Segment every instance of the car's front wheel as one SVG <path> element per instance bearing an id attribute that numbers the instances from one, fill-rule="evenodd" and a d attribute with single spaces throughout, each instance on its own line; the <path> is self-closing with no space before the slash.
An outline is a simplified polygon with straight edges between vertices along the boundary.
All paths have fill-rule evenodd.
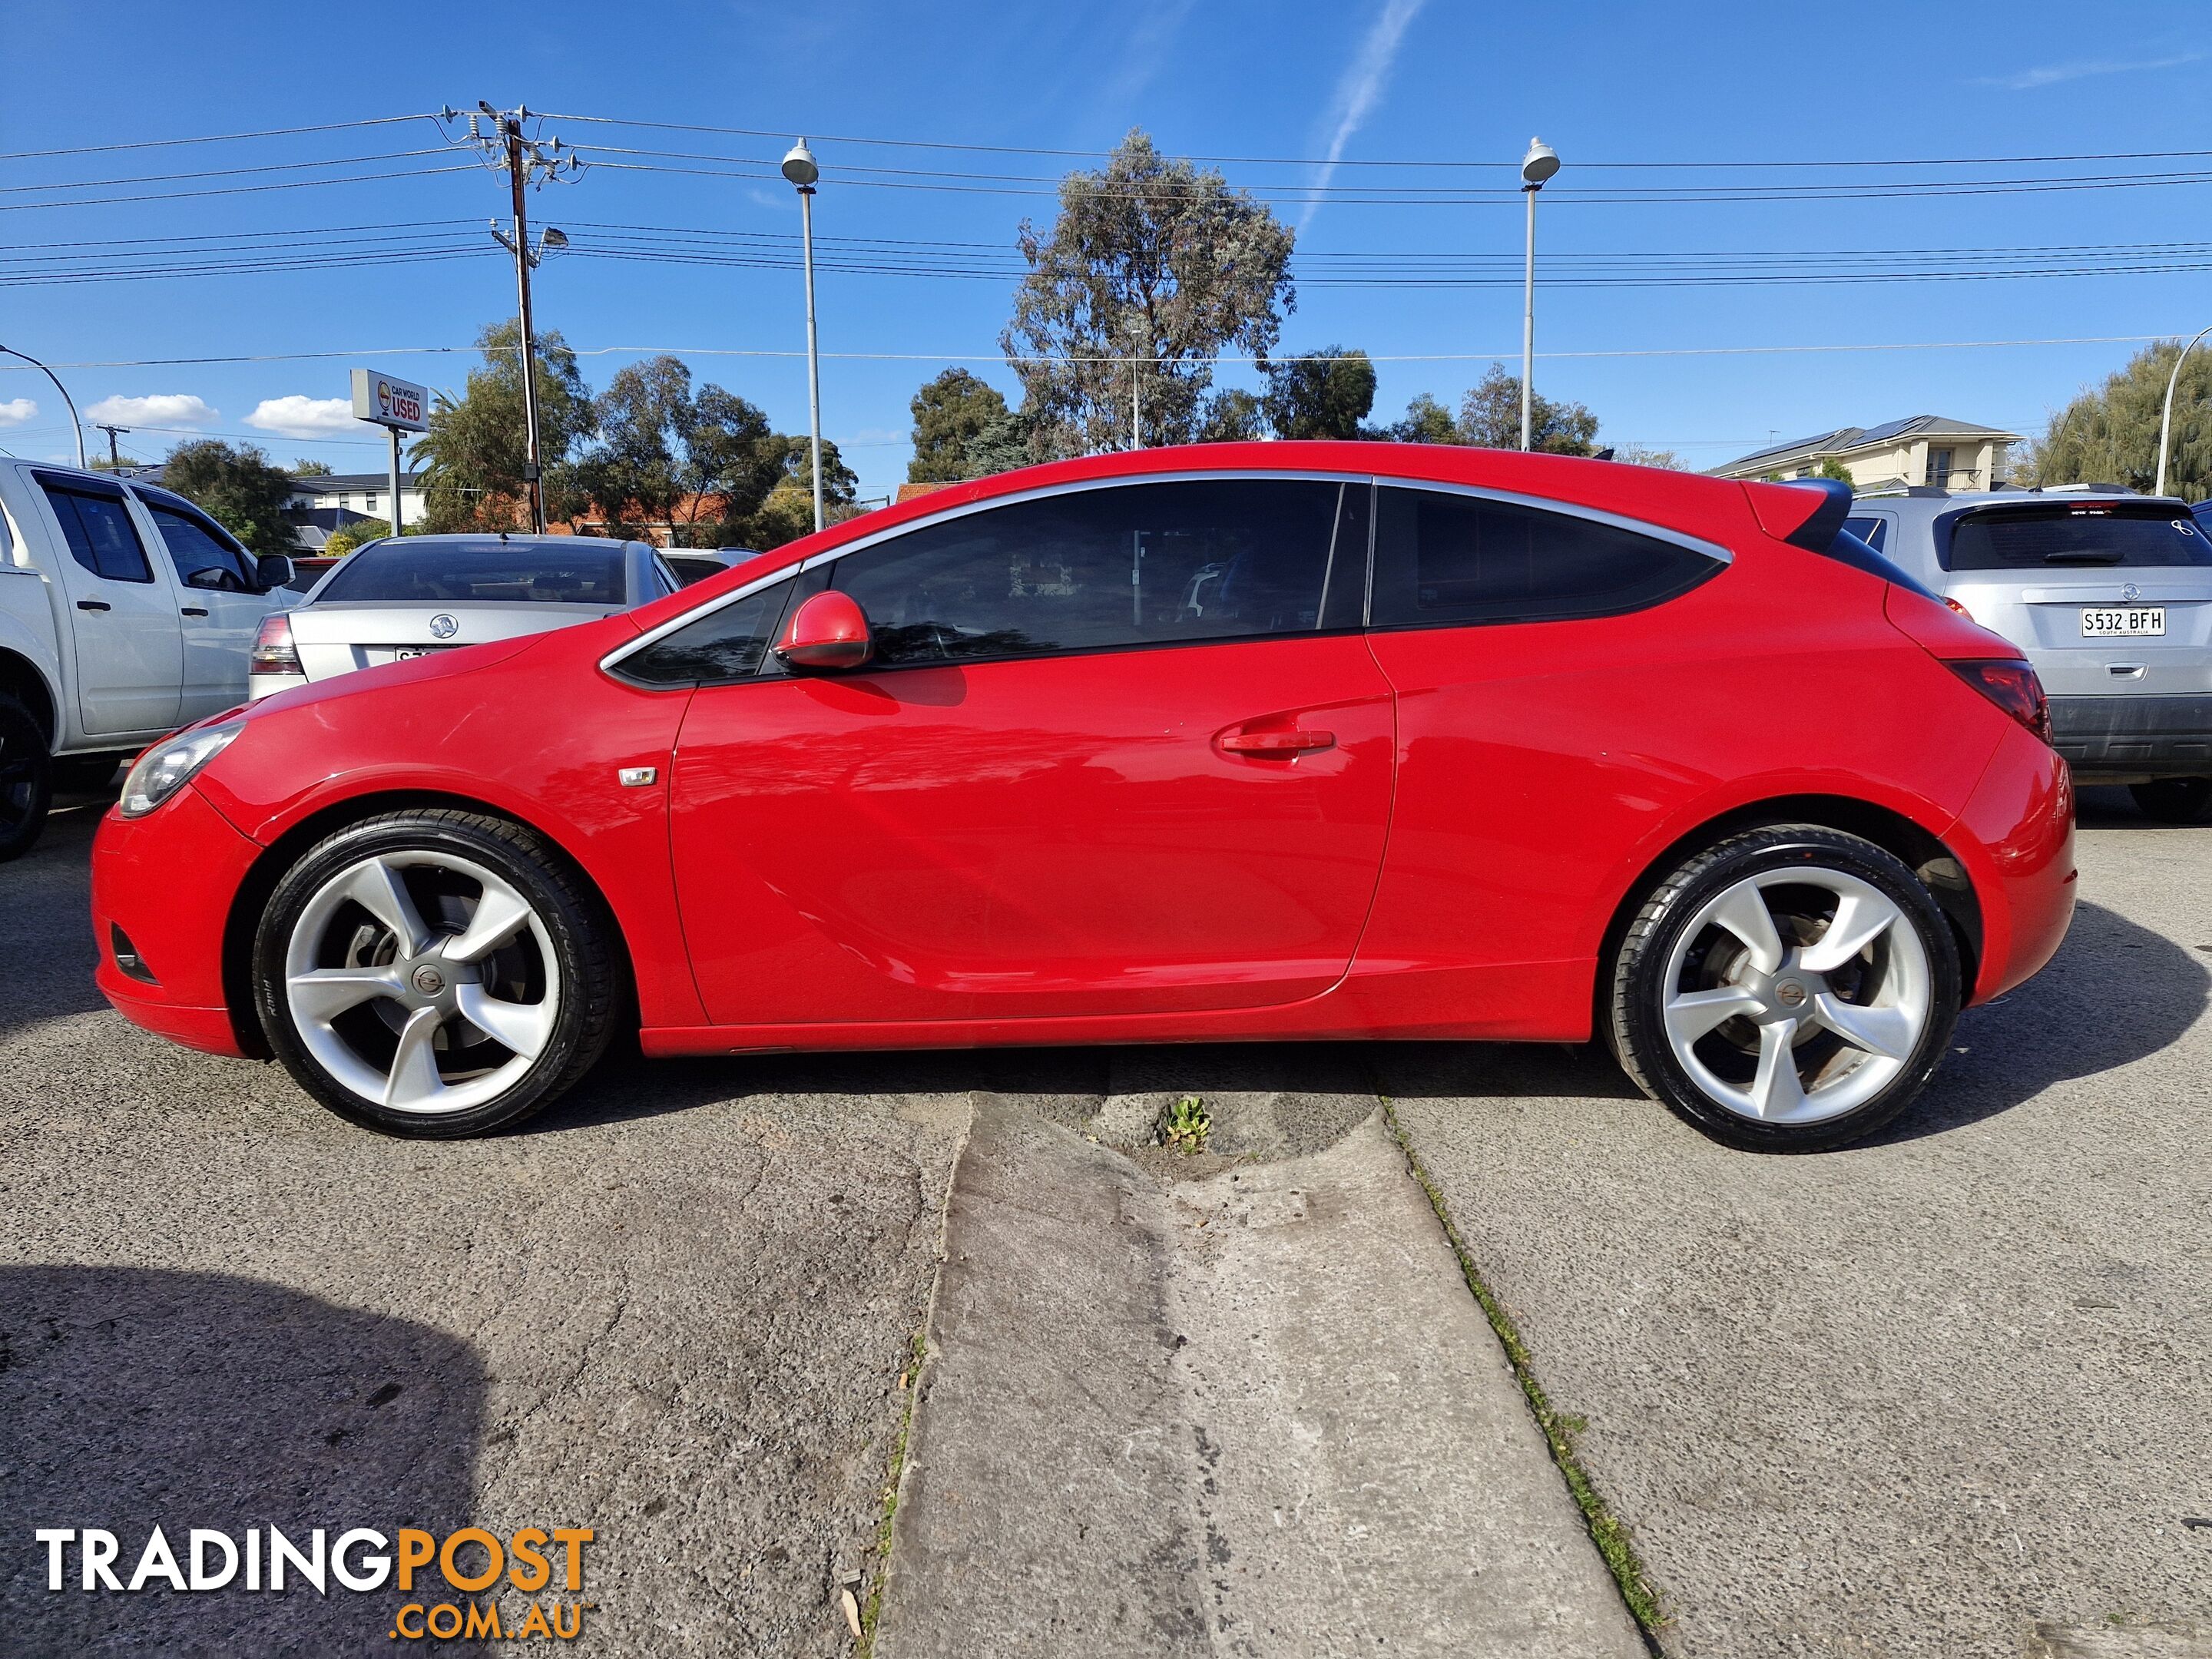
<path id="1" fill-rule="evenodd" d="M 2130 793 L 2142 812 L 2157 822 L 2178 824 L 2200 824 L 2212 815 L 2212 777 L 2180 777 L 2158 780 L 2130 786 Z"/>
<path id="2" fill-rule="evenodd" d="M 1613 964 L 1609 1036 L 1624 1067 L 1643 1089 L 1718 1139 L 1748 1150 L 1820 1151 L 1856 1140 L 1893 1121 L 1918 1095 L 1941 1060 L 1961 1005 L 1961 963 L 1952 927 L 1917 874 L 1888 852 L 1858 837 L 1817 826 L 1783 825 L 1744 832 L 1688 859 L 1656 886 L 1627 930 Z"/>
<path id="3" fill-rule="evenodd" d="M 0 693 L 0 862 L 13 859 L 28 851 L 40 835 L 50 807 L 54 780 L 54 764 L 41 725 L 17 698 Z"/>
<path id="4" fill-rule="evenodd" d="M 453 810 L 388 813 L 343 829 L 307 850 L 280 880 L 266 904 L 255 949 L 254 982 L 258 1016 L 276 1054 L 307 1091 L 348 1120 L 397 1136 L 454 1139 L 514 1124 L 551 1102 L 582 1076 L 607 1045 L 623 997 L 611 921 L 578 878 L 535 833 L 509 822 Z"/>

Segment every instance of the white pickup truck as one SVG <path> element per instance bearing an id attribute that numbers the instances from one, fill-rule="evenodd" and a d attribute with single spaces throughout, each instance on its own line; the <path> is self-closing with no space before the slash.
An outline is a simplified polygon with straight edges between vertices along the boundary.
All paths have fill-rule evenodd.
<path id="1" fill-rule="evenodd" d="M 249 555 L 215 520 L 181 497 L 161 489 L 76 468 L 0 457 L 0 861 L 21 854 L 37 840 L 55 786 L 97 787 L 124 761 L 173 729 L 246 701 L 248 655 L 264 616 L 297 599 L 282 587 L 293 574 L 289 559 Z"/>

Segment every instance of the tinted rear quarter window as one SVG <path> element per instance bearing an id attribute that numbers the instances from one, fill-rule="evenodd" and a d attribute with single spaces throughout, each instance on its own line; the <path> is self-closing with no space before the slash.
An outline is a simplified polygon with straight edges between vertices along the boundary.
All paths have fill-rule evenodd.
<path id="1" fill-rule="evenodd" d="M 1723 568 L 1721 561 L 1668 540 L 1580 516 L 1477 496 L 1418 489 L 1384 488 L 1377 503 L 1372 622 L 1378 628 L 1559 620 L 1612 615 L 1657 605 L 1686 592 Z"/>
<path id="2" fill-rule="evenodd" d="M 1937 538 L 1946 568 L 1954 571 L 2027 571 L 2060 568 L 2164 568 L 2212 565 L 2212 546 L 2189 513 L 2153 502 L 2045 503 L 1973 511 L 1954 516 Z"/>
<path id="3" fill-rule="evenodd" d="M 316 601 L 625 605 L 623 544 L 575 537 L 551 548 L 541 543 L 503 543 L 495 539 L 454 542 L 388 538 L 346 556 Z"/>
<path id="4" fill-rule="evenodd" d="M 1884 551 L 1887 528 L 1887 520 L 1877 516 L 1853 516 L 1846 519 L 1844 529 L 1877 553 Z"/>
<path id="5" fill-rule="evenodd" d="M 927 525 L 830 565 L 830 584 L 856 599 L 869 618 L 878 663 L 886 667 L 1295 634 L 1322 627 L 1327 602 L 1332 624 L 1358 625 L 1357 596 L 1364 576 L 1366 484 L 1297 479 L 1211 479 L 1109 486 L 1043 496 Z"/>
<path id="6" fill-rule="evenodd" d="M 73 487 L 43 479 L 41 483 L 75 561 L 86 570 L 107 580 L 143 583 L 154 580 L 148 557 L 120 491 L 108 492 L 94 486 Z"/>

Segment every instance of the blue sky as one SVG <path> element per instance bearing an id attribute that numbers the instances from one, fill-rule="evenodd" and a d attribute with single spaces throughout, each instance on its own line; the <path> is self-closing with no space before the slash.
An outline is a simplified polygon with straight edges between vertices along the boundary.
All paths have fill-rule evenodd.
<path id="1" fill-rule="evenodd" d="M 1303 283 L 1281 349 L 1357 344 L 1380 357 L 1382 416 L 1422 391 L 1454 399 L 1492 356 L 1517 356 L 1522 218 L 1510 166 L 1540 133 L 1566 161 L 1540 204 L 1540 274 L 1638 279 L 1739 253 L 1874 253 L 1869 268 L 1979 269 L 1992 251 L 2194 242 L 2209 198 L 2204 183 L 1826 200 L 1711 200 L 1713 189 L 1766 184 L 1863 191 L 1870 185 L 2212 172 L 2212 157 L 1884 169 L 1626 170 L 1624 162 L 1820 162 L 2212 150 L 2212 64 L 2201 4 L 2106 4 L 2086 30 L 2079 6 L 2019 3 L 1987 15 L 1881 4 L 1796 22 L 1772 5 L 1534 7 L 1425 0 L 1349 0 L 1333 5 L 1131 0 L 1113 8 L 1006 4 L 498 5 L 459 8 L 22 4 L 10 12 L 0 151 L 16 152 L 356 120 L 475 103 L 811 136 L 826 174 L 816 215 L 828 266 L 820 278 L 824 422 L 874 495 L 904 477 L 908 398 L 952 361 L 1013 386 L 996 353 L 1018 221 L 1051 214 L 1050 179 L 1078 161 L 1022 152 L 1102 150 L 1137 125 L 1171 151 L 1207 155 L 1507 163 L 1501 171 L 1227 164 L 1298 228 Z M 437 130 L 420 122 L 236 143 L 0 161 L 1 275 L 140 264 L 148 248 L 58 247 L 135 237 L 250 237 L 280 254 L 433 246 L 465 258 L 143 280 L 0 284 L 0 342 L 63 363 L 236 356 L 273 361 L 68 369 L 80 406 L 122 398 L 135 453 L 160 454 L 185 429 L 256 437 L 280 461 L 312 455 L 347 471 L 381 465 L 378 434 L 317 412 L 357 364 L 457 388 L 469 357 L 398 355 L 398 347 L 459 347 L 512 307 L 511 274 L 480 225 L 503 207 L 503 179 L 444 154 Z M 1702 465 L 1799 434 L 1929 411 L 2026 430 L 2135 349 L 2123 343 L 1888 351 L 1753 352 L 1743 349 L 2169 335 L 2212 323 L 2212 288 L 2203 268 L 2028 279 L 1749 285 L 1541 287 L 1538 348 L 1540 359 L 1538 388 L 1589 404 L 1607 441 L 1674 448 Z M 595 386 L 642 346 L 682 348 L 696 373 L 752 398 L 790 431 L 806 421 L 803 361 L 803 345 L 800 280 L 791 269 L 577 253 L 541 273 L 538 319 L 580 349 Z M 667 250 L 706 230 L 720 252 L 786 258 L 798 235 L 794 198 L 770 173 L 784 140 L 562 120 L 550 127 L 599 165 L 532 204 L 585 246 Z M 0 445 L 23 455 L 67 453 L 58 401 L 36 375 L 0 371 Z M 1296 199 L 1322 184 L 1494 191 L 1458 201 Z M 1327 286 L 1315 278 L 1439 270 L 1503 279 L 1477 287 Z M 341 167 L 187 179 L 153 176 L 367 156 Z M 299 188 L 238 188 L 380 171 L 409 176 Z M 870 146 L 866 137 L 1006 147 L 1012 152 Z M 2188 250 L 2136 253 L 2136 265 L 2212 265 Z M 961 278 L 908 274 L 916 258 L 985 272 Z M 751 163 L 619 154 L 613 147 L 751 159 Z M 2111 262 L 2095 253 L 2033 256 L 2042 264 Z"/>

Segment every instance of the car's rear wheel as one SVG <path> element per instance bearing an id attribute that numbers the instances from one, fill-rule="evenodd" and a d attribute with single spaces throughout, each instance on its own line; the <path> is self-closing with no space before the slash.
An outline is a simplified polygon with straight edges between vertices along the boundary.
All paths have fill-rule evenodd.
<path id="1" fill-rule="evenodd" d="M 1915 872 L 1887 851 L 1861 838 L 1820 827 L 1783 825 L 1744 832 L 1686 860 L 1654 890 L 1626 933 L 1614 963 L 1609 1036 L 1624 1067 L 1642 1088 L 1715 1138 L 1745 1149 L 1814 1152 L 1855 1141 L 1893 1121 L 1917 1097 L 1940 1062 L 1961 1004 L 1961 963 L 1952 927 Z"/>
<path id="2" fill-rule="evenodd" d="M 50 807 L 54 780 L 54 762 L 47 746 L 44 729 L 30 711 L 14 697 L 0 695 L 0 862 L 27 854 L 40 836 Z"/>
<path id="3" fill-rule="evenodd" d="M 2141 811 L 2155 821 L 2176 824 L 2199 824 L 2212 815 L 2212 777 L 2184 777 L 2156 780 L 2130 786 L 2130 793 Z"/>
<path id="4" fill-rule="evenodd" d="M 302 1087 L 343 1117 L 386 1133 L 416 1138 L 458 1138 L 513 1125 L 552 1102 L 581 1077 L 606 1046 L 623 1000 L 611 926 L 593 896 L 536 834 L 509 822 L 452 810 L 393 812 L 345 828 L 309 849 L 280 880 L 265 907 L 255 950 L 254 987 L 259 1018 L 276 1053 Z"/>

